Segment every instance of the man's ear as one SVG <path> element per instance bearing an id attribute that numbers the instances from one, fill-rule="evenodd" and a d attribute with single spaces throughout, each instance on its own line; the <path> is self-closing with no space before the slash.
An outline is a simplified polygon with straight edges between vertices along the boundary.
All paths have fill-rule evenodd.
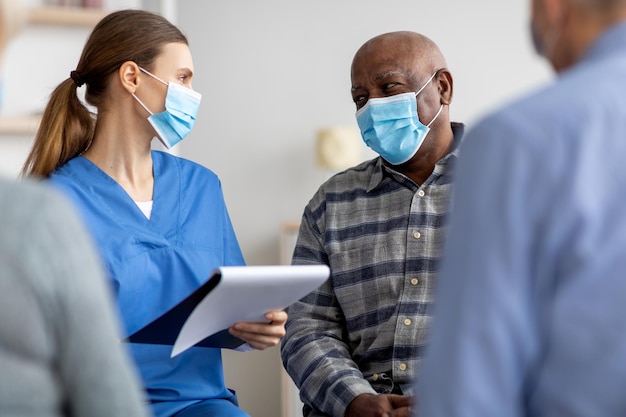
<path id="1" fill-rule="evenodd" d="M 452 102 L 453 92 L 453 79 L 451 73 L 447 69 L 443 69 L 439 71 L 436 77 L 436 80 L 440 97 L 440 103 L 444 105 L 448 105 Z"/>
<path id="2" fill-rule="evenodd" d="M 120 82 L 122 87 L 131 94 L 134 94 L 136 90 L 140 83 L 140 79 L 139 75 L 140 71 L 139 66 L 135 62 L 131 61 L 125 61 L 120 67 L 118 71 L 118 78 Z"/>

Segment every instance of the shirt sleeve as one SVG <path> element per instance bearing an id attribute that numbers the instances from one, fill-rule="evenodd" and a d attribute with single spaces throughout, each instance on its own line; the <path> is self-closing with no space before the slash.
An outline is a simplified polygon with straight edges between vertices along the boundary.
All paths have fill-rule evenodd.
<path id="1" fill-rule="evenodd" d="M 324 413 L 333 416 L 343 416 L 349 403 L 359 394 L 376 392 L 364 378 L 357 365 L 351 357 L 350 350 L 345 341 L 347 339 L 344 318 L 333 289 L 331 278 L 318 289 L 288 308 L 289 319 L 286 325 L 286 335 L 281 344 L 281 354 L 285 368 L 300 390 L 300 396 L 303 402 Z M 313 220 L 312 212 L 307 208 L 303 217 L 293 258 L 293 264 L 328 264 L 318 226 Z"/>
<path id="2" fill-rule="evenodd" d="M 432 332 L 417 384 L 419 415 L 425 417 L 471 416 L 490 417 L 521 417 L 525 385 L 537 353 L 538 337 L 533 276 L 533 230 L 536 226 L 535 214 L 546 199 L 542 194 L 541 173 L 535 166 L 537 156 L 530 143 L 524 140 L 529 128 L 502 117 L 479 124 L 464 140 L 456 173 L 455 193 L 446 246 L 436 293 Z"/>
<path id="3" fill-rule="evenodd" d="M 101 265 L 91 240 L 77 219 L 77 215 L 65 201 L 53 194 L 44 194 L 48 197 L 41 205 L 38 215 L 33 218 L 32 227 L 31 246 L 38 254 L 38 267 L 42 275 L 56 285 L 50 285 L 45 310 L 50 314 L 46 319 L 55 336 L 59 378 L 63 392 L 67 393 L 67 403 L 72 415 L 99 417 L 116 415 L 143 417 L 149 414 L 137 374 L 120 339 L 119 319 L 113 304 L 110 288 L 106 284 Z"/>

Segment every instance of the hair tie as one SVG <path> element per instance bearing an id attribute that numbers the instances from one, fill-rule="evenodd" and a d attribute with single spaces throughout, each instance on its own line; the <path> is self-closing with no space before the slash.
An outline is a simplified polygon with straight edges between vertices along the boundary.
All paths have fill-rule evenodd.
<path id="1" fill-rule="evenodd" d="M 73 80 L 77 87 L 81 87 L 85 82 L 83 79 L 83 77 L 76 71 L 74 70 L 70 72 L 70 78 Z"/>

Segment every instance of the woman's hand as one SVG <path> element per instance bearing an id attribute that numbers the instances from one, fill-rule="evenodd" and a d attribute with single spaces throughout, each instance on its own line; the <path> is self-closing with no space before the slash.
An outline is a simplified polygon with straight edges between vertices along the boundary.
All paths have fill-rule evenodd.
<path id="1" fill-rule="evenodd" d="M 287 320 L 287 312 L 280 310 L 267 312 L 265 317 L 270 323 L 250 322 L 242 322 L 236 323 L 229 328 L 229 332 L 233 335 L 247 342 L 252 347 L 256 349 L 261 350 L 277 345 L 285 334 L 285 324 Z"/>

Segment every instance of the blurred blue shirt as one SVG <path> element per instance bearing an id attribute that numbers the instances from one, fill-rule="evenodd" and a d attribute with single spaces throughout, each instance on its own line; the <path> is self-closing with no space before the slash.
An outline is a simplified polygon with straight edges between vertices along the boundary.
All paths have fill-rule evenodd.
<path id="1" fill-rule="evenodd" d="M 554 84 L 510 105 L 481 121 L 468 135 L 461 148 L 449 234 L 437 290 L 432 333 L 417 384 L 419 417 L 506 417 L 529 416 L 572 417 L 611 417 L 626 416 L 626 23 L 609 29 L 574 68 L 560 74 Z"/>

